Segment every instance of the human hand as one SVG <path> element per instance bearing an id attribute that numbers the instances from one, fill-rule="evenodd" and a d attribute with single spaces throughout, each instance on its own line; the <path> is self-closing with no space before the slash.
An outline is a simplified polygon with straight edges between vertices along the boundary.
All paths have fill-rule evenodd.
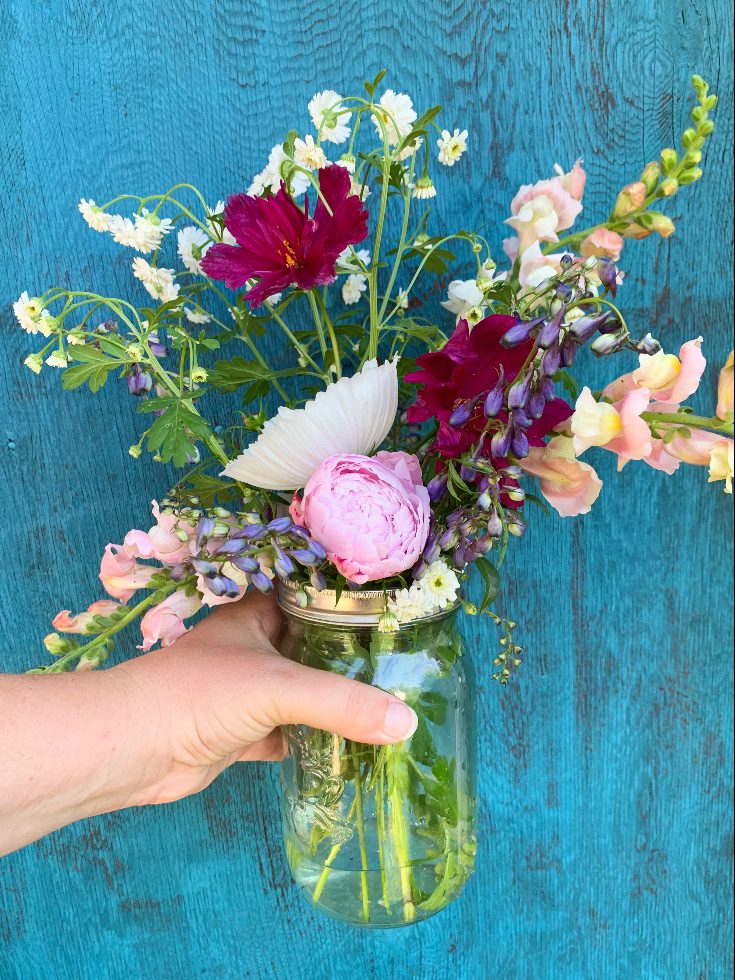
<path id="1" fill-rule="evenodd" d="M 280 760 L 285 752 L 280 724 L 301 723 L 335 732 L 356 741 L 384 744 L 409 738 L 416 728 L 415 712 L 396 697 L 353 680 L 288 661 L 275 650 L 284 623 L 273 598 L 255 592 L 234 603 L 222 606 L 169 648 L 142 656 L 111 669 L 126 689 L 136 728 L 142 726 L 141 757 L 146 760 L 132 804 L 168 802 L 202 790 L 226 767 L 237 761 Z"/>

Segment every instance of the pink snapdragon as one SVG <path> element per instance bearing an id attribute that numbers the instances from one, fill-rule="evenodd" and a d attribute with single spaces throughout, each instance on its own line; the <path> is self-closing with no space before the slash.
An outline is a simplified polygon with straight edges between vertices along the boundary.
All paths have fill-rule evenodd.
<path id="1" fill-rule="evenodd" d="M 86 634 L 90 626 L 93 626 L 95 617 L 99 616 L 107 617 L 115 613 L 121 608 L 120 604 L 111 600 L 99 600 L 89 605 L 88 609 L 84 612 L 72 615 L 70 610 L 62 610 L 54 618 L 51 625 L 60 632 L 67 633 Z"/>
<path id="2" fill-rule="evenodd" d="M 570 421 L 575 454 L 580 455 L 592 446 L 601 446 L 619 455 L 621 464 L 630 459 L 642 459 L 648 456 L 653 449 L 649 425 L 639 416 L 648 408 L 649 396 L 647 389 L 641 388 L 626 392 L 621 399 L 613 403 L 595 400 L 589 388 L 585 387 L 578 398 Z"/>
<path id="3" fill-rule="evenodd" d="M 716 410 L 717 417 L 723 420 L 734 411 L 735 394 L 734 373 L 734 353 L 732 350 L 719 374 L 718 387 L 718 400 Z"/>
<path id="4" fill-rule="evenodd" d="M 593 467 L 576 459 L 571 439 L 562 435 L 554 437 L 544 448 L 532 447 L 524 459 L 519 460 L 519 464 L 524 471 L 539 478 L 539 484 L 542 494 L 562 517 L 572 517 L 588 513 L 598 497 L 602 487 L 602 483 Z"/>
<path id="5" fill-rule="evenodd" d="M 373 458 L 351 454 L 336 455 L 326 458 L 306 484 L 302 500 L 295 494 L 289 512 L 296 523 L 308 529 L 315 541 L 321 544 L 339 572 L 352 582 L 360 584 L 392 576 L 411 568 L 419 558 L 428 537 L 430 510 L 429 494 L 423 483 L 420 465 L 416 456 L 403 452 L 379 452 Z"/>
<path id="6" fill-rule="evenodd" d="M 691 430 L 688 438 L 678 432 L 666 446 L 666 452 L 671 456 L 688 464 L 709 467 L 709 482 L 725 481 L 725 493 L 732 493 L 734 446 L 733 440 L 713 432 L 702 430 Z"/>
<path id="7" fill-rule="evenodd" d="M 617 233 L 604 228 L 598 228 L 582 241 L 580 248 L 580 254 L 584 257 L 607 257 L 616 263 L 620 257 L 624 242 L 623 238 Z"/>
<path id="8" fill-rule="evenodd" d="M 123 603 L 127 603 L 134 593 L 139 589 L 147 587 L 151 579 L 158 569 L 152 566 L 143 565 L 137 562 L 134 556 L 130 555 L 122 545 L 108 544 L 105 549 L 101 562 L 99 575 L 106 592 Z"/>
<path id="9" fill-rule="evenodd" d="M 696 392 L 707 362 L 701 352 L 702 336 L 682 344 L 678 355 L 666 354 L 662 349 L 653 355 L 639 354 L 639 368 L 618 378 L 604 389 L 604 394 L 614 400 L 621 398 L 625 393 L 637 388 L 648 390 L 652 402 L 663 404 L 677 405 Z M 658 410 L 654 405 L 652 411 Z"/>
<path id="10" fill-rule="evenodd" d="M 557 176 L 553 179 L 558 181 L 560 186 L 577 201 L 581 201 L 584 192 L 586 181 L 586 174 L 582 166 L 582 159 L 578 158 L 569 172 L 564 172 L 563 168 L 558 164 L 554 164 L 554 169 Z"/>
<path id="11" fill-rule="evenodd" d="M 138 648 L 147 652 L 159 640 L 164 648 L 168 646 L 189 630 L 184 621 L 198 612 L 202 605 L 201 596 L 196 592 L 190 595 L 182 591 L 177 591 L 166 597 L 162 602 L 148 610 L 143 617 L 140 624 L 143 642 Z"/>
<path id="12" fill-rule="evenodd" d="M 534 241 L 558 241 L 558 232 L 570 228 L 583 208 L 578 197 L 575 197 L 566 186 L 581 194 L 584 184 L 580 177 L 584 173 L 578 162 L 575 166 L 577 172 L 574 177 L 559 176 L 530 185 L 522 185 L 511 203 L 511 217 L 505 220 L 518 234 L 518 254 L 522 254 Z"/>
<path id="13" fill-rule="evenodd" d="M 123 547 L 129 556 L 155 560 L 168 565 L 178 564 L 190 558 L 192 551 L 190 540 L 195 534 L 194 528 L 182 521 L 172 514 L 161 513 L 158 503 L 154 500 L 152 504 L 152 512 L 157 523 L 147 532 L 133 529 L 126 534 Z"/>

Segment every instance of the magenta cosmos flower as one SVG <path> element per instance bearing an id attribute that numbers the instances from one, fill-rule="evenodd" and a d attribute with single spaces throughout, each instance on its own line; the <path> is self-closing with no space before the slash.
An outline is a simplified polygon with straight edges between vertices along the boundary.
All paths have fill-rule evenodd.
<path id="1" fill-rule="evenodd" d="M 313 217 L 309 217 L 307 200 L 303 211 L 290 197 L 283 184 L 275 196 L 263 198 L 240 194 L 230 196 L 224 211 L 224 224 L 238 244 L 216 243 L 208 250 L 201 267 L 208 276 L 224 281 L 230 289 L 239 289 L 250 279 L 258 280 L 246 297 L 253 307 L 292 284 L 305 289 L 334 282 L 337 258 L 347 246 L 360 242 L 367 236 L 367 213 L 358 197 L 350 193 L 350 176 L 343 167 L 333 165 L 320 172 L 321 196 L 317 202 Z"/>

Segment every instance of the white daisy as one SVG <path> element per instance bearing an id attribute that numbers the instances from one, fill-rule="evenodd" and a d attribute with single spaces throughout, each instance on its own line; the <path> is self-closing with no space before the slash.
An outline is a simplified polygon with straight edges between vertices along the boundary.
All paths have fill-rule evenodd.
<path id="1" fill-rule="evenodd" d="M 403 589 L 396 592 L 395 599 L 388 600 L 388 609 L 400 623 L 409 622 L 423 618 L 434 611 L 434 602 L 421 587 L 419 582 L 414 582 L 409 589 Z"/>
<path id="2" fill-rule="evenodd" d="M 134 276 L 140 280 L 150 295 L 161 302 L 165 302 L 176 299 L 179 293 L 180 286 L 174 280 L 175 273 L 172 269 L 152 267 L 144 258 L 135 257 L 132 264 Z"/>
<path id="3" fill-rule="evenodd" d="M 280 188 L 283 179 L 282 167 L 285 162 L 291 162 L 287 156 L 281 144 L 276 144 L 270 152 L 267 164 L 263 171 L 256 175 L 247 192 L 250 196 L 259 196 L 265 190 L 269 190 L 275 194 Z M 302 195 L 306 190 L 310 183 L 308 176 L 299 172 L 294 172 L 290 179 L 291 191 L 295 197 Z"/>
<path id="4" fill-rule="evenodd" d="M 350 153 L 344 153 L 337 162 L 337 166 L 341 166 L 351 174 L 355 174 L 356 164 L 356 159 L 354 155 Z"/>
<path id="5" fill-rule="evenodd" d="M 433 182 L 430 177 L 425 175 L 418 178 L 416 182 L 411 196 L 416 199 L 430 199 L 436 197 L 436 189 Z"/>
<path id="6" fill-rule="evenodd" d="M 434 606 L 438 606 L 442 610 L 455 601 L 460 588 L 460 582 L 456 574 L 443 559 L 439 559 L 429 565 L 420 581 L 421 590 L 432 600 Z"/>
<path id="7" fill-rule="evenodd" d="M 193 310 L 185 306 L 183 311 L 186 319 L 190 322 L 196 324 L 205 324 L 210 322 L 210 316 L 200 309 Z"/>
<path id="8" fill-rule="evenodd" d="M 45 363 L 51 367 L 58 368 L 66 368 L 68 364 L 68 357 L 62 352 L 57 350 L 51 353 L 46 359 Z"/>
<path id="9" fill-rule="evenodd" d="M 297 138 L 294 143 L 294 160 L 302 166 L 310 170 L 319 170 L 329 165 L 323 149 L 316 144 L 312 135 L 308 134 L 304 140 Z"/>
<path id="10" fill-rule="evenodd" d="M 201 229 L 194 226 L 190 226 L 179 230 L 177 238 L 177 250 L 184 266 L 190 273 L 202 274 L 201 260 L 212 243 L 208 235 Z"/>
<path id="11" fill-rule="evenodd" d="M 342 106 L 342 97 L 333 90 L 326 90 L 315 95 L 308 104 L 308 110 L 313 123 L 319 134 L 321 139 L 336 144 L 344 143 L 350 134 L 350 128 L 347 124 L 352 113 Z"/>
<path id="12" fill-rule="evenodd" d="M 67 334 L 67 343 L 70 345 L 80 345 L 85 343 L 85 337 L 83 332 L 79 331 L 72 331 Z"/>
<path id="13" fill-rule="evenodd" d="M 377 131 L 378 137 L 383 140 L 383 129 L 381 125 L 381 120 L 386 131 L 389 144 L 395 145 L 408 135 L 417 117 L 412 101 L 408 95 L 395 92 L 389 88 L 381 97 L 379 102 L 382 112 L 376 106 L 376 112 L 371 117 Z"/>
<path id="14" fill-rule="evenodd" d="M 437 141 L 439 152 L 438 156 L 439 162 L 446 166 L 451 167 L 457 162 L 467 149 L 467 140 L 468 134 L 467 130 L 461 131 L 455 128 L 452 134 L 447 130 L 443 130 L 441 136 Z"/>
<path id="15" fill-rule="evenodd" d="M 366 276 L 359 274 L 349 274 L 342 287 L 342 296 L 343 302 L 347 305 L 352 305 L 356 303 L 361 299 L 362 293 L 366 291 L 367 287 L 367 280 Z"/>
<path id="16" fill-rule="evenodd" d="M 98 232 L 105 232 L 109 229 L 112 216 L 96 205 L 93 199 L 86 200 L 82 198 L 78 206 L 79 211 L 89 227 Z"/>
<path id="17" fill-rule="evenodd" d="M 257 487 L 274 490 L 295 490 L 303 486 L 328 455 L 351 453 L 367 456 L 383 442 L 395 419 L 398 397 L 397 358 L 378 366 L 376 359 L 366 362 L 361 371 L 351 377 L 343 377 L 320 392 L 301 409 L 296 410 L 281 406 L 276 416 L 267 421 L 260 435 L 245 451 L 225 468 L 223 475 Z"/>
<path id="18" fill-rule="evenodd" d="M 56 327 L 56 319 L 43 307 L 42 302 L 38 297 L 29 297 L 28 291 L 24 291 L 17 301 L 13 302 L 13 311 L 22 329 L 30 334 L 40 334 L 47 338 Z"/>

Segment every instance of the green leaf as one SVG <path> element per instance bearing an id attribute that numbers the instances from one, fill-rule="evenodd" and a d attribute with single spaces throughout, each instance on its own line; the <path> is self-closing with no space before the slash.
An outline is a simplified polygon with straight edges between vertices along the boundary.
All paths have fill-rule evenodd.
<path id="1" fill-rule="evenodd" d="M 209 372 L 208 379 L 210 386 L 226 392 L 233 392 L 246 385 L 251 385 L 255 382 L 266 382 L 265 389 L 262 394 L 268 394 L 270 383 L 275 379 L 301 374 L 301 369 L 295 368 L 280 370 L 271 370 L 254 360 L 247 360 L 240 356 L 234 356 L 230 360 L 217 362 L 214 368 Z"/>
<path id="2" fill-rule="evenodd" d="M 478 569 L 483 580 L 484 586 L 484 592 L 478 612 L 482 613 L 493 603 L 498 594 L 500 583 L 500 577 L 497 568 L 486 557 L 480 557 L 475 560 L 475 565 Z"/>
<path id="3" fill-rule="evenodd" d="M 372 82 L 364 81 L 365 89 L 371 100 L 379 83 L 387 73 L 387 69 L 381 69 L 375 77 Z"/>
<path id="4" fill-rule="evenodd" d="M 122 358 L 111 357 L 102 351 L 87 345 L 74 345 L 70 352 L 74 358 L 81 363 L 68 368 L 62 374 L 62 387 L 66 390 L 74 390 L 87 382 L 91 391 L 95 393 L 103 387 L 107 380 L 110 371 L 126 363 Z"/>
<path id="5" fill-rule="evenodd" d="M 148 448 L 152 452 L 158 451 L 161 461 L 165 463 L 172 461 L 175 466 L 184 466 L 190 457 L 196 454 L 195 438 L 204 439 L 211 434 L 211 428 L 206 420 L 180 400 L 175 399 L 155 421 L 145 436 Z"/>
<path id="6" fill-rule="evenodd" d="M 335 581 L 335 605 L 338 604 L 344 589 L 346 585 L 346 578 L 340 574 L 337 574 Z"/>

